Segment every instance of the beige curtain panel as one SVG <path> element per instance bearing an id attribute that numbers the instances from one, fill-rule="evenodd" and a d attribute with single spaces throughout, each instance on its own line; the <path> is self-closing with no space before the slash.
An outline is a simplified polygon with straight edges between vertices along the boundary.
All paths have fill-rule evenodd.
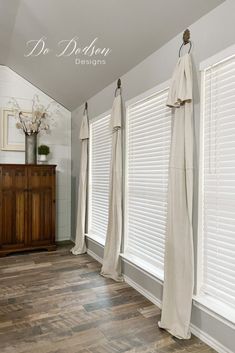
<path id="1" fill-rule="evenodd" d="M 101 274 L 106 277 L 112 278 L 116 281 L 122 281 L 120 258 L 121 243 L 122 235 L 122 129 L 122 103 L 121 94 L 115 97 L 112 109 L 111 118 L 112 140 L 112 152 L 110 176 L 109 206 L 109 211 L 107 231 L 105 246 L 104 251 L 103 265 L 101 270 Z"/>
<path id="2" fill-rule="evenodd" d="M 190 55 L 187 54 L 180 58 L 174 71 L 169 91 L 169 95 L 167 105 L 173 108 L 173 131 L 170 162 L 169 176 L 167 229 L 165 251 L 165 267 L 163 297 L 162 314 L 159 326 L 167 330 L 174 336 L 181 339 L 186 339 L 190 338 L 190 324 L 194 278 L 194 261 L 192 221 L 193 179 L 193 140 L 192 95 L 192 67 Z"/>
<path id="3" fill-rule="evenodd" d="M 82 254 L 86 252 L 85 235 L 86 211 L 87 189 L 88 165 L 88 152 L 89 130 L 88 117 L 87 113 L 87 109 L 85 109 L 84 112 L 81 126 L 80 130 L 81 150 L 80 170 L 79 181 L 78 203 L 77 212 L 76 236 L 75 242 L 75 246 L 70 251 L 75 255 Z"/>

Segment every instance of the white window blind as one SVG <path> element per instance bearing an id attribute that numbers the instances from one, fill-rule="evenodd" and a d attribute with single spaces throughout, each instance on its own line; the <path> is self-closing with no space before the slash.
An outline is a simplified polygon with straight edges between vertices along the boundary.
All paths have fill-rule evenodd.
<path id="1" fill-rule="evenodd" d="M 235 56 L 225 60 L 204 70 L 204 103 L 203 107 L 204 127 L 203 149 L 204 153 L 203 184 L 202 182 L 203 205 L 202 209 L 203 217 L 203 276 L 202 291 L 207 294 L 235 308 Z"/>
<path id="2" fill-rule="evenodd" d="M 167 200 L 168 174 L 171 136 L 171 113 L 170 109 L 166 107 L 168 89 L 166 89 L 128 106 L 127 115 L 127 131 L 126 194 L 126 225 L 125 232 L 127 237 L 125 253 L 133 258 L 138 259 L 151 268 L 156 268 L 163 274 L 164 253 L 166 222 Z"/>
<path id="3" fill-rule="evenodd" d="M 92 121 L 90 125 L 91 132 L 90 145 L 90 157 L 89 180 L 89 220 L 88 235 L 102 243 L 104 243 L 106 235 L 108 216 L 109 194 L 109 180 L 111 156 L 111 142 L 110 119 L 110 114 L 103 117 Z"/>

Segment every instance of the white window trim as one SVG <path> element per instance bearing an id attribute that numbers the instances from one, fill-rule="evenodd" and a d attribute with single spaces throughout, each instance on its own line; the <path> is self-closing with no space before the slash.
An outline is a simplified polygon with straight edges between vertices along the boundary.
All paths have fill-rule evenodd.
<path id="1" fill-rule="evenodd" d="M 204 100 L 205 86 L 205 73 L 204 68 L 201 72 L 201 91 L 200 114 L 200 119 L 199 142 L 199 169 L 198 192 L 198 226 L 197 249 L 197 263 L 196 261 L 197 271 L 196 295 L 199 299 L 203 280 L 203 208 L 204 196 L 202 191 L 204 190 L 203 176 L 204 164 L 204 108 L 205 104 Z"/>
<path id="2" fill-rule="evenodd" d="M 127 247 L 128 231 L 127 233 L 128 225 L 127 223 L 128 219 L 128 177 L 127 173 L 128 167 L 128 146 L 127 142 L 128 138 L 128 126 L 127 122 L 128 116 L 128 110 L 131 105 L 138 102 L 167 89 L 168 89 L 170 84 L 170 80 L 168 80 L 156 86 L 125 102 L 126 114 L 126 119 L 124 137 L 125 144 L 124 161 L 124 193 L 123 212 L 124 216 L 123 235 L 123 247 L 122 251 L 123 251 L 120 255 L 124 260 L 128 261 L 133 264 L 139 268 L 144 270 L 147 273 L 154 276 L 158 281 L 163 282 L 164 272 L 156 268 L 150 264 L 147 264 L 143 261 L 130 254 L 126 251 Z"/>
<path id="3" fill-rule="evenodd" d="M 145 274 L 152 278 L 158 282 L 162 285 L 163 285 L 164 279 L 164 274 L 163 272 L 142 260 L 138 258 L 131 254 L 126 253 L 122 253 L 121 255 L 120 253 L 121 258 L 126 262 L 129 263 L 136 268 Z"/>
<path id="4" fill-rule="evenodd" d="M 103 246 L 105 245 L 105 240 L 95 235 L 90 233 L 91 225 L 91 206 L 92 202 L 91 195 L 92 195 L 91 190 L 91 170 L 92 160 L 90 150 L 91 152 L 92 138 L 92 123 L 107 116 L 111 114 L 111 109 L 89 120 L 90 133 L 89 134 L 89 152 L 88 171 L 88 214 L 87 233 L 84 235 L 86 236 L 99 244 Z"/>
<path id="5" fill-rule="evenodd" d="M 231 309 L 231 308 L 228 304 L 223 303 L 216 299 L 211 297 L 211 296 L 203 294 L 199 294 L 201 295 L 196 296 L 198 295 L 193 296 L 194 307 L 195 306 L 222 322 L 231 327 L 234 329 L 235 327 L 235 310 Z"/>
<path id="6" fill-rule="evenodd" d="M 200 119 L 199 144 L 199 173 L 198 196 L 198 221 L 197 254 L 197 273 L 196 294 L 193 298 L 195 305 L 222 321 L 234 328 L 235 320 L 235 310 L 228 305 L 209 295 L 204 294 L 201 290 L 203 282 L 203 259 L 202 261 L 203 253 L 203 205 L 203 182 L 204 160 L 204 109 L 205 101 L 204 103 L 205 71 L 210 67 L 216 66 L 231 57 L 235 56 L 235 45 L 233 45 L 200 63 L 201 79 L 201 96 Z"/>
<path id="7" fill-rule="evenodd" d="M 89 239 L 100 245 L 104 247 L 105 243 L 105 240 L 97 236 L 93 235 L 92 236 L 86 233 L 85 232 L 85 236 Z"/>

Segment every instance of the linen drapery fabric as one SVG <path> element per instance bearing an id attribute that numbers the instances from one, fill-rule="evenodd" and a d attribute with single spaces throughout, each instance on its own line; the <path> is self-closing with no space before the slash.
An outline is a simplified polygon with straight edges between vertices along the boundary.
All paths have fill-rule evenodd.
<path id="1" fill-rule="evenodd" d="M 174 71 L 169 91 L 167 105 L 174 108 L 174 116 L 169 173 L 167 228 L 165 251 L 164 278 L 163 300 L 161 320 L 158 326 L 165 329 L 174 336 L 181 339 L 186 339 L 190 338 L 190 323 L 194 278 L 194 262 L 193 241 L 192 218 L 193 186 L 193 130 L 192 87 L 192 66 L 190 54 L 187 54 L 180 58 Z"/>
<path id="2" fill-rule="evenodd" d="M 89 133 L 89 129 L 87 109 L 85 109 L 84 112 L 81 126 L 80 130 L 81 150 L 80 170 L 79 181 L 78 201 L 77 216 L 76 234 L 75 245 L 70 251 L 75 255 L 83 254 L 87 251 L 85 241 L 85 233 L 86 211 L 87 189 L 88 163 L 88 149 Z"/>
<path id="3" fill-rule="evenodd" d="M 111 118 L 112 140 L 112 151 L 110 175 L 109 209 L 108 224 L 107 229 L 106 240 L 104 250 L 103 265 L 101 271 L 101 275 L 111 278 L 116 281 L 122 281 L 120 256 L 122 233 L 122 129 L 122 103 L 121 94 L 115 97 L 112 109 Z"/>

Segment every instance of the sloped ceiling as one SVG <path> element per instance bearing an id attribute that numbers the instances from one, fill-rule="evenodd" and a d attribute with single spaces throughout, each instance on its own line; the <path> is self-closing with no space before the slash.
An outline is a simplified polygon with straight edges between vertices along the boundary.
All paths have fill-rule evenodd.
<path id="1" fill-rule="evenodd" d="M 202 16 L 220 4 L 222 0 L 67 0 L 0 0 L 0 63 L 8 66 L 70 110 L 74 109 L 109 84 L 122 75 Z M 110 48 L 111 52 L 105 57 L 98 55 L 94 57 L 76 55 L 56 57 L 65 49 L 65 44 L 57 45 L 62 40 L 69 40 L 77 36 L 76 42 L 77 48 L 83 48 L 90 45 L 94 39 L 98 38 L 95 43 L 96 48 Z M 49 54 L 25 57 L 33 47 L 32 43 L 26 48 L 26 43 L 31 40 L 37 40 L 45 36 L 45 47 L 50 49 Z M 105 60 L 107 64 L 75 64 L 75 59 L 100 60 Z M 72 43 L 68 48 L 66 54 L 72 51 Z M 39 45 L 33 54 L 37 54 L 41 48 Z"/>

